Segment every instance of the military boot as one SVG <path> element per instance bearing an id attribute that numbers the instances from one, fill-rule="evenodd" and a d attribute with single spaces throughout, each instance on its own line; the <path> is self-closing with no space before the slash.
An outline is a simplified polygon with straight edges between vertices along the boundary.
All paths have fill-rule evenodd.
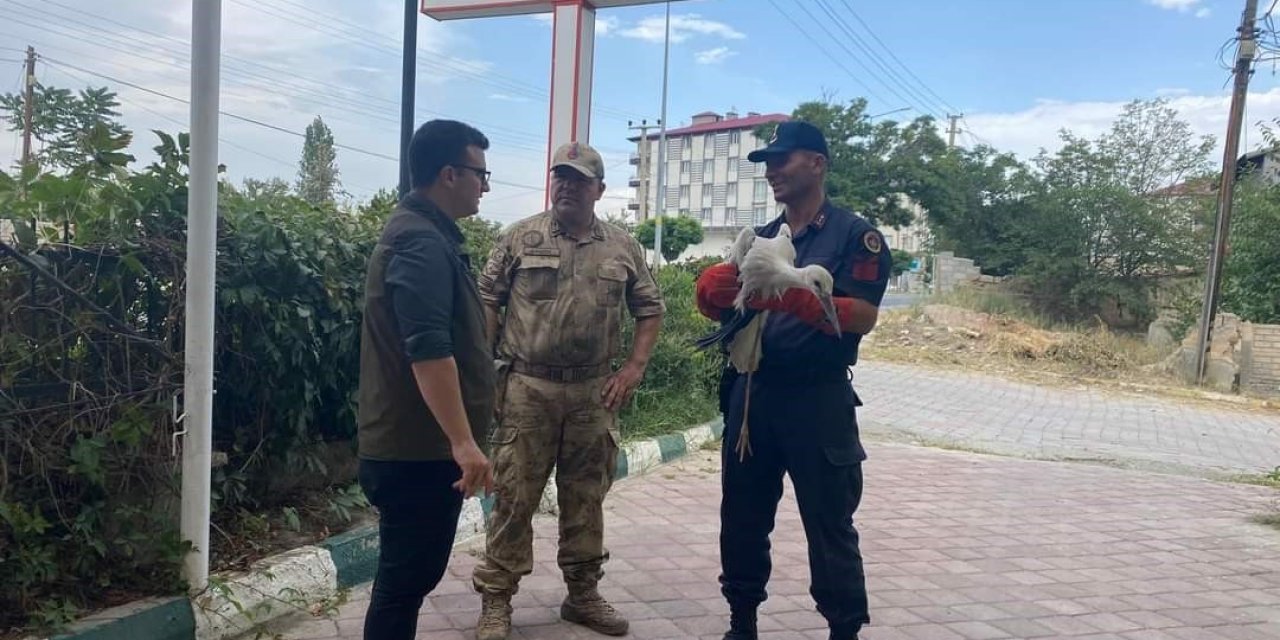
<path id="1" fill-rule="evenodd" d="M 484 593 L 482 597 L 482 604 L 481 613 L 477 624 L 476 635 L 476 640 L 507 640 L 510 633 L 512 609 L 509 594 L 494 594 Z"/>
<path id="2" fill-rule="evenodd" d="M 576 587 L 571 585 L 561 608 L 561 618 L 569 622 L 582 625 L 604 635 L 619 636 L 627 634 L 629 627 L 629 622 L 607 601 L 599 593 L 596 587 Z"/>
<path id="3" fill-rule="evenodd" d="M 758 636 L 756 608 L 731 608 L 730 628 L 722 640 L 757 640 Z"/>

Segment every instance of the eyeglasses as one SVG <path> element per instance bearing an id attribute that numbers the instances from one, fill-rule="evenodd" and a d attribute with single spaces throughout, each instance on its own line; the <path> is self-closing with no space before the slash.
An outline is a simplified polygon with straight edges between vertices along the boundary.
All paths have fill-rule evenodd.
<path id="1" fill-rule="evenodd" d="M 450 166 L 457 168 L 466 169 L 472 171 L 480 178 L 483 183 L 488 184 L 492 172 L 486 169 L 462 164 L 451 164 Z"/>

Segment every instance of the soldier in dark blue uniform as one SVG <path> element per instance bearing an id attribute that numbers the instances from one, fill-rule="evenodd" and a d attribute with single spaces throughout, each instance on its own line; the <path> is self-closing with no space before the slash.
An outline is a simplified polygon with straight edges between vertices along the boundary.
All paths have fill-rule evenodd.
<path id="1" fill-rule="evenodd" d="M 819 612 L 829 621 L 831 640 L 855 640 L 861 627 L 870 622 L 863 566 L 853 517 L 862 496 L 862 462 L 867 458 L 859 438 L 855 408 L 861 404 L 851 384 L 851 368 L 856 362 L 860 338 L 874 327 L 891 268 L 891 258 L 882 235 L 866 220 L 829 202 L 823 188 L 830 157 L 823 134 L 810 123 L 792 121 L 780 124 L 768 146 L 748 154 L 749 161 L 766 163 L 766 175 L 777 201 L 785 205 L 785 213 L 756 231 L 759 236 L 773 237 L 784 220 L 792 229 L 797 267 L 819 263 L 832 274 L 841 335 L 828 323 L 815 295 L 807 290 L 792 289 L 779 300 L 758 302 L 758 308 L 770 309 L 761 345 L 762 359 L 748 390 L 746 378 L 727 366 L 722 383 L 721 408 L 725 417 L 723 452 L 721 523 L 722 591 L 731 607 L 730 629 L 724 640 L 756 640 L 756 609 L 764 601 L 771 568 L 769 536 L 773 528 L 786 472 L 792 479 L 809 550 L 811 592 Z M 721 263 L 705 270 L 698 279 L 697 301 L 702 314 L 719 321 L 739 289 L 735 266 Z M 734 453 L 743 423 L 744 398 L 750 393 L 750 452 L 743 461 Z"/>

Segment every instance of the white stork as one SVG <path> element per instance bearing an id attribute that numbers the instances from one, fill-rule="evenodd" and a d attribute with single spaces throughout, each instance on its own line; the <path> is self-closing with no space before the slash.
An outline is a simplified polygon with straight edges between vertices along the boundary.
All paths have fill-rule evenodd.
<path id="1" fill-rule="evenodd" d="M 749 300 L 763 298 L 779 298 L 789 288 L 807 288 L 816 295 L 831 325 L 838 328 L 838 320 L 832 299 L 833 279 L 830 273 L 819 264 L 795 268 L 796 254 L 789 225 L 782 222 L 774 238 L 757 237 L 752 227 L 745 227 L 739 234 L 725 261 L 738 266 L 741 288 L 734 301 L 735 315 L 717 331 L 699 340 L 696 344 L 701 348 L 723 343 L 727 348 L 729 361 L 738 372 L 747 374 L 743 422 L 736 449 L 742 461 L 749 452 L 748 419 L 752 375 L 759 367 L 762 336 L 770 311 L 750 309 L 747 305 Z"/>

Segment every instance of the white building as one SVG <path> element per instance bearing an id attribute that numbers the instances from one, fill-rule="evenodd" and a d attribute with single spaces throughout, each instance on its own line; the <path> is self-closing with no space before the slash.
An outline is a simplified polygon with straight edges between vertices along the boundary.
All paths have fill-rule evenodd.
<path id="1" fill-rule="evenodd" d="M 748 162 L 747 154 L 766 145 L 767 141 L 756 137 L 753 130 L 763 125 L 773 126 L 790 118 L 786 115 L 749 113 L 744 117 L 732 112 L 721 115 L 711 111 L 694 115 L 690 126 L 667 130 L 667 159 L 664 207 L 666 214 L 690 216 L 700 220 L 704 231 L 704 242 L 690 247 L 681 255 L 681 259 L 723 254 L 741 228 L 747 225 L 765 223 L 781 211 L 764 177 L 764 165 Z M 637 136 L 630 139 L 638 146 L 630 161 L 639 168 L 628 184 L 637 190 L 629 208 L 640 222 L 658 211 L 657 173 L 648 169 L 658 167 L 658 133 L 655 129 L 645 137 Z"/>

